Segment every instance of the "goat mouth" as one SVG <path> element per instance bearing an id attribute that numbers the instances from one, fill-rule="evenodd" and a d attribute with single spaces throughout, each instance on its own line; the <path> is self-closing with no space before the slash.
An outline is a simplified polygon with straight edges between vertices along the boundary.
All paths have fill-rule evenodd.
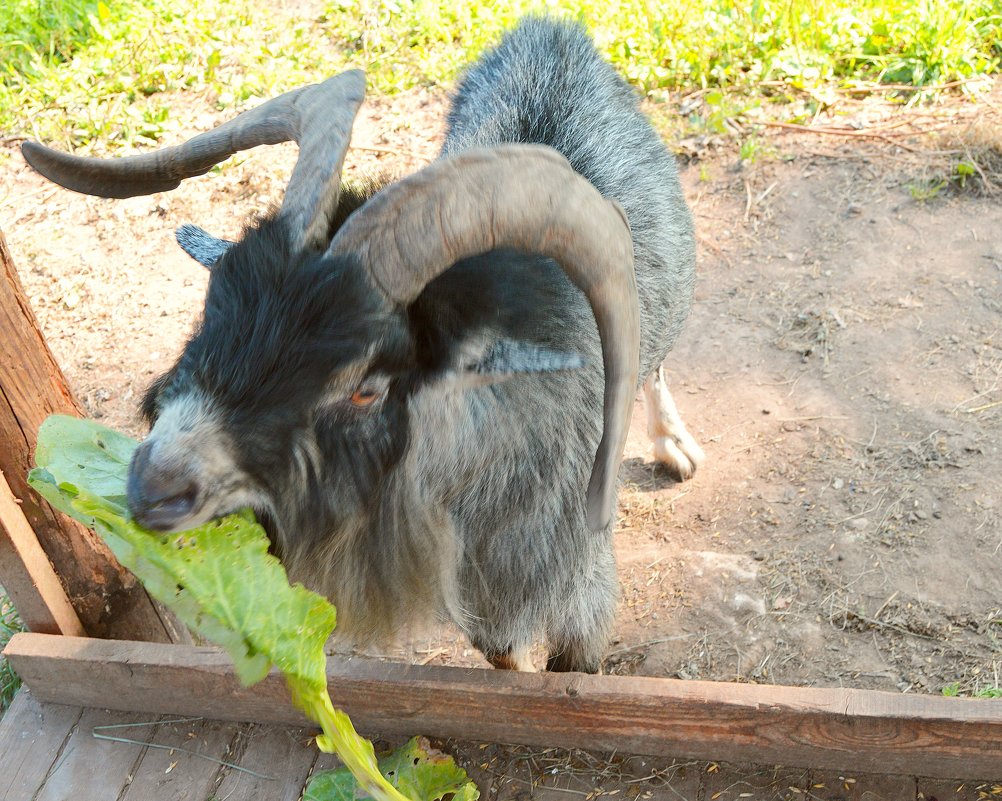
<path id="1" fill-rule="evenodd" d="M 274 517 L 268 509 L 253 508 L 257 522 L 264 530 L 269 542 L 269 553 L 277 556 L 279 543 L 278 538 L 278 527 Z"/>

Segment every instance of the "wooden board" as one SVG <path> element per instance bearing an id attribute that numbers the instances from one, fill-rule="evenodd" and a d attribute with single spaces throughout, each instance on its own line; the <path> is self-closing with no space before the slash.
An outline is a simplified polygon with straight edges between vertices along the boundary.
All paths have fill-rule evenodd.
<path id="1" fill-rule="evenodd" d="M 41 702 L 23 686 L 9 710 L 0 719 L 0 801 L 116 799 L 150 801 L 298 801 L 319 753 L 314 742 L 315 729 L 266 726 L 194 719 L 162 719 L 159 715 L 80 708 Z M 95 728 L 104 735 L 121 740 L 95 739 Z M 99 727 L 128 723 L 124 728 L 103 729 Z"/>
<path id="2" fill-rule="evenodd" d="M 319 753 L 313 741 L 313 729 L 253 725 L 242 731 L 235 743 L 232 761 L 263 775 L 255 776 L 243 771 L 225 769 L 220 783 L 213 795 L 219 799 L 238 799 L 242 801 L 298 801 Z"/>
<path id="3" fill-rule="evenodd" d="M 65 587 L 66 593 L 86 631 L 91 635 L 164 641 L 185 639 L 186 633 L 152 602 L 136 579 L 121 567 L 99 536 L 54 510 L 27 486 L 27 474 L 32 464 L 39 425 L 51 414 L 80 415 L 80 410 L 61 371 L 47 345 L 18 278 L 10 252 L 0 230 L 0 414 L 0 467 L 30 526 Z M 18 574 L 8 572 L 0 562 L 0 585 L 18 585 Z"/>
<path id="4" fill-rule="evenodd" d="M 1002 764 L 1002 704 L 991 701 L 838 689 L 816 689 L 577 674 L 526 674 L 476 669 L 405 665 L 358 659 L 331 659 L 328 668 L 331 695 L 364 732 L 394 735 L 423 734 L 433 736 L 693 758 L 947 778 L 992 779 Z M 282 677 L 274 672 L 251 689 L 241 687 L 225 654 L 215 648 L 92 640 L 22 633 L 13 638 L 5 651 L 11 663 L 40 700 L 159 713 L 176 713 L 232 720 L 302 724 L 304 719 L 291 707 Z"/>
<path id="5" fill-rule="evenodd" d="M 22 801 L 33 797 L 61 753 L 62 745 L 82 714 L 81 708 L 40 703 L 27 689 L 21 688 L 0 722 L 0 801 Z"/>
<path id="6" fill-rule="evenodd" d="M 94 727 L 154 720 L 158 716 L 137 712 L 114 712 L 102 709 L 85 709 L 46 778 L 45 784 L 32 801 L 105 801 L 118 798 L 135 774 L 135 769 L 145 750 L 144 745 L 130 745 L 97 739 L 93 735 Z M 135 739 L 149 740 L 155 730 L 151 726 L 140 731 Z"/>
<path id="7" fill-rule="evenodd" d="M 153 747 L 148 748 L 134 769 L 133 777 L 120 801 L 193 801 L 212 797 L 217 777 L 224 766 L 219 763 L 230 756 L 231 746 L 237 738 L 241 724 L 201 720 L 177 719 L 163 722 L 149 741 Z M 113 733 L 117 736 L 131 738 L 142 737 L 142 730 L 124 729 Z"/>
<path id="8" fill-rule="evenodd" d="M 4 476 L 0 472 L 0 573 L 5 591 L 11 599 L 22 621 L 31 632 L 84 636 L 85 632 L 56 574 L 14 496 Z"/>

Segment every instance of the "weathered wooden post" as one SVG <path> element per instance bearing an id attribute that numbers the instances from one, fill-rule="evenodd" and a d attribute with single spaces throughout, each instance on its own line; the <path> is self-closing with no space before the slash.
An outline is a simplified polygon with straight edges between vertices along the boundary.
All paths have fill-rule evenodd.
<path id="1" fill-rule="evenodd" d="M 0 581 L 30 627 L 94 636 L 153 641 L 188 639 L 172 618 L 157 607 L 132 575 L 125 571 L 97 535 L 51 508 L 29 488 L 25 477 L 32 464 L 38 428 L 50 413 L 79 415 L 81 411 L 62 372 L 49 349 L 25 295 L 3 235 L 0 230 L 0 475 Z M 59 584 L 66 594 L 60 601 Z M 67 610 L 66 597 L 73 608 Z"/>

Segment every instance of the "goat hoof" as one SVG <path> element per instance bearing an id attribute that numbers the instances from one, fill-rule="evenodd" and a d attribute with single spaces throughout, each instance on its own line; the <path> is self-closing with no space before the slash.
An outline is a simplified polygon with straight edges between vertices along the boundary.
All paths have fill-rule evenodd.
<path id="1" fill-rule="evenodd" d="M 699 466 L 705 458 L 701 448 L 694 442 L 687 443 L 687 447 L 683 449 L 675 438 L 668 436 L 654 438 L 653 447 L 655 460 L 664 467 L 673 480 L 681 482 L 691 479 Z"/>

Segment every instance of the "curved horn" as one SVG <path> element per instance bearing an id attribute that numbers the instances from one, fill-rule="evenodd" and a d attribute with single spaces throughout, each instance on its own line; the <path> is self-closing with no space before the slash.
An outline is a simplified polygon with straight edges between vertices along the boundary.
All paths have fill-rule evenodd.
<path id="1" fill-rule="evenodd" d="M 628 429 L 639 373 L 639 318 L 631 233 L 622 208 L 607 200 L 556 151 L 540 145 L 511 145 L 483 150 L 471 150 L 439 161 L 382 191 L 348 219 L 331 243 L 330 253 L 350 253 L 360 260 L 387 299 L 402 305 L 412 302 L 429 282 L 459 260 L 500 247 L 510 247 L 554 258 L 589 299 L 601 336 L 605 373 L 604 428 L 588 487 L 587 506 L 588 524 L 594 531 L 606 527 L 614 512 L 616 475 Z"/>
<path id="2" fill-rule="evenodd" d="M 301 151 L 283 200 L 281 213 L 289 218 L 295 231 L 301 232 L 301 245 L 325 248 L 328 220 L 336 208 L 340 176 L 354 118 L 364 97 L 365 81 L 363 72 L 354 69 L 317 84 L 290 91 L 241 114 L 223 124 L 184 143 L 145 154 L 112 159 L 86 158 L 63 153 L 33 142 L 22 143 L 22 155 L 33 168 L 57 184 L 82 193 L 112 198 L 123 198 L 175 189 L 183 179 L 203 174 L 234 153 L 258 146 L 296 140 Z"/>

